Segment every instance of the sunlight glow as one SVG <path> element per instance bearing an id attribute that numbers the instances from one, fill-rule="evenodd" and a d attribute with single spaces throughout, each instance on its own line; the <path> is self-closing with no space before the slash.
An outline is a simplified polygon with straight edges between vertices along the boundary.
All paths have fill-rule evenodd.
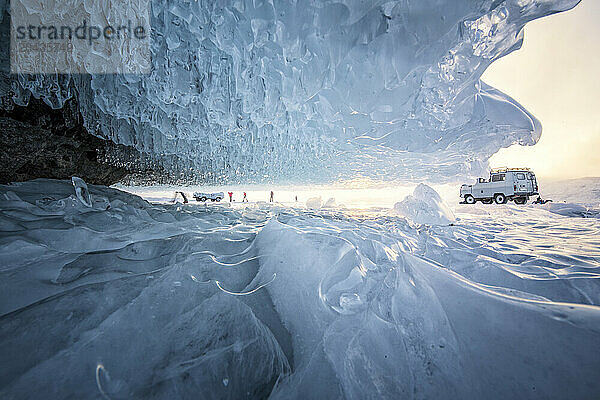
<path id="1" fill-rule="evenodd" d="M 491 166 L 527 165 L 535 171 L 538 177 L 554 179 L 600 176 L 600 123 L 597 117 L 600 106 L 600 80 L 597 75 L 600 70 L 600 58 L 597 40 L 600 35 L 598 20 L 600 16 L 600 1 L 585 0 L 571 11 L 532 21 L 526 25 L 523 48 L 493 63 L 483 75 L 482 80 L 505 92 L 518 101 L 542 122 L 543 132 L 539 143 L 532 147 L 514 146 L 499 151 L 490 161 Z"/>

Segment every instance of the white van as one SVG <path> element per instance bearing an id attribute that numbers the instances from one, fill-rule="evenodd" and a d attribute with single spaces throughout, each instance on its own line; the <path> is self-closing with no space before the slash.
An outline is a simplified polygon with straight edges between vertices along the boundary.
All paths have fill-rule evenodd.
<path id="1" fill-rule="evenodd" d="M 201 202 L 205 202 L 209 200 L 213 202 L 220 202 L 224 197 L 224 192 L 212 193 L 195 192 L 193 195 L 196 200 Z"/>
<path id="2" fill-rule="evenodd" d="M 538 184 L 534 173 L 529 168 L 497 168 L 491 170 L 489 180 L 480 177 L 475 184 L 471 185 L 463 184 L 460 189 L 460 197 L 464 199 L 464 203 L 473 204 L 479 201 L 485 204 L 490 204 L 494 202 L 498 204 L 504 204 L 511 199 L 517 204 L 525 204 L 528 200 L 530 196 L 538 195 Z"/>

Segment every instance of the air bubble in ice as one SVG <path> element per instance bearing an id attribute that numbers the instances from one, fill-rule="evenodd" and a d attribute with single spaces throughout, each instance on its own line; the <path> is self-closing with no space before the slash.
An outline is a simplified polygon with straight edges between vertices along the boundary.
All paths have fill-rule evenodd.
<path id="1" fill-rule="evenodd" d="M 345 293 L 340 296 L 339 302 L 342 313 L 346 314 L 353 313 L 359 310 L 363 303 L 361 297 L 356 293 Z"/>

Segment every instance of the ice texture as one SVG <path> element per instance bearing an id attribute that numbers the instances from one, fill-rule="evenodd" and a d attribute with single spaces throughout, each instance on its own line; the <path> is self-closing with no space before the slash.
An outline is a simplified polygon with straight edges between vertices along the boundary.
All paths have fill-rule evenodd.
<path id="1" fill-rule="evenodd" d="M 89 184 L 90 208 L 80 202 L 70 181 L 39 180 L 0 187 L 0 398 L 156 398 L 250 398 L 301 399 L 314 398 L 505 399 L 509 398 L 588 399 L 600 392 L 600 253 L 597 236 L 600 219 L 561 216 L 534 205 L 492 207 L 459 205 L 455 226 L 415 225 L 389 211 L 365 214 L 330 209 L 306 210 L 265 203 L 235 207 L 225 204 L 154 205 L 130 194 Z"/>
<path id="2" fill-rule="evenodd" d="M 280 0 L 272 2 L 251 0 L 151 1 L 151 41 L 152 65 L 150 75 L 69 75 L 5 76 L 0 85 L 1 106 L 26 105 L 31 95 L 58 109 L 76 92 L 86 128 L 95 135 L 143 150 L 170 171 L 205 182 L 224 181 L 271 181 L 275 180 L 318 181 L 364 177 L 387 180 L 400 179 L 417 181 L 426 177 L 438 181 L 459 175 L 482 173 L 491 155 L 510 144 L 534 145 L 541 136 L 541 124 L 511 97 L 479 80 L 491 62 L 521 47 L 524 26 L 528 21 L 572 8 L 579 0 L 443 0 L 362 1 Z"/>
<path id="3" fill-rule="evenodd" d="M 454 221 L 455 217 L 449 207 L 435 190 L 429 186 L 421 183 L 414 190 L 413 194 L 408 196 L 403 200 L 394 205 L 394 210 L 399 214 L 406 217 L 414 222 L 418 224 L 441 225 L 446 225 Z"/>

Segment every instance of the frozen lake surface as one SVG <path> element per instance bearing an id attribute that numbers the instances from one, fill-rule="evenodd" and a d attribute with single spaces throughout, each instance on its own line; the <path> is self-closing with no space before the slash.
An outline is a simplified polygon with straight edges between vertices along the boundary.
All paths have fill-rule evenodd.
<path id="1" fill-rule="evenodd" d="M 42 180 L 0 187 L 0 398 L 350 398 L 446 398 L 553 398 L 590 399 L 600 393 L 600 225 L 596 179 L 587 185 L 585 202 L 562 203 L 559 198 L 543 206 L 490 205 L 420 204 L 418 192 L 400 207 L 307 209 L 302 203 L 198 204 L 152 204 L 136 196 L 110 188 L 89 186 L 89 205 L 77 197 L 71 182 Z M 424 214 L 445 217 L 419 223 Z"/>

